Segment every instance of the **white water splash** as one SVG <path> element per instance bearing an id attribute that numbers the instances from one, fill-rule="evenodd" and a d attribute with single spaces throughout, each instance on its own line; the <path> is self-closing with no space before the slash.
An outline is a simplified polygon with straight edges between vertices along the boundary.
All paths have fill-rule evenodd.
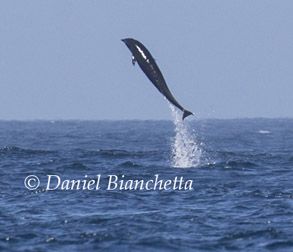
<path id="1" fill-rule="evenodd" d="M 174 129 L 175 135 L 172 142 L 172 166 L 180 168 L 197 167 L 199 164 L 202 151 L 198 146 L 196 142 L 195 136 L 190 131 L 188 126 L 189 122 L 185 119 L 183 122 L 182 117 L 182 113 L 176 110 L 173 105 L 169 104 L 172 113 L 173 121 L 175 127 Z"/>

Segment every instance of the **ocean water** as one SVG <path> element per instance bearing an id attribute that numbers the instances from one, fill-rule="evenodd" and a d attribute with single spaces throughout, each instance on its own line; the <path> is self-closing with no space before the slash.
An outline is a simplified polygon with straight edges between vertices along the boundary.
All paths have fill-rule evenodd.
<path id="1" fill-rule="evenodd" d="M 173 111 L 173 119 L 169 121 L 0 121 L 0 251 L 155 251 L 293 251 L 293 119 L 188 120 L 183 122 L 179 119 L 177 114 Z M 192 181 L 192 188 L 152 188 L 155 177 L 164 182 L 182 178 L 185 186 L 187 180 Z M 99 183 L 100 188 L 96 190 L 68 188 L 71 180 Z M 152 186 L 127 190 L 131 182 L 137 180 L 149 181 Z M 117 188 L 108 189 L 109 175 L 117 176 Z M 38 189 L 32 190 L 38 183 L 36 177 L 25 180 L 30 175 L 37 176 L 40 183 Z M 56 175 L 51 180 L 48 188 L 48 175 Z M 124 184 L 121 188 L 119 183 L 123 180 Z"/>

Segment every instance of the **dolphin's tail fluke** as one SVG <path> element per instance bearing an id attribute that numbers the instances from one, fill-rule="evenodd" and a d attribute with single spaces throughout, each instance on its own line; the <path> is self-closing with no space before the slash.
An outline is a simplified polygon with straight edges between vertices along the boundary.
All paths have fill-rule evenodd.
<path id="1" fill-rule="evenodd" d="M 182 120 L 184 120 L 187 116 L 192 115 L 193 115 L 193 113 L 189 111 L 185 110 L 183 110 L 183 115 Z"/>

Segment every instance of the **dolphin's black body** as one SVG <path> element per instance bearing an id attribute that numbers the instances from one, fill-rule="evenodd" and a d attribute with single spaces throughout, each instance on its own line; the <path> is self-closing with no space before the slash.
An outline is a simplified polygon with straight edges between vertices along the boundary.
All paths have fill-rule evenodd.
<path id="1" fill-rule="evenodd" d="M 146 75 L 155 86 L 169 101 L 171 103 L 178 108 L 183 111 L 183 119 L 188 116 L 192 114 L 190 111 L 184 109 L 176 100 L 171 93 L 158 66 L 150 53 L 145 47 L 145 46 L 138 41 L 131 38 L 121 39 L 127 46 L 132 53 L 132 61 L 133 65 L 137 61 L 140 67 Z"/>

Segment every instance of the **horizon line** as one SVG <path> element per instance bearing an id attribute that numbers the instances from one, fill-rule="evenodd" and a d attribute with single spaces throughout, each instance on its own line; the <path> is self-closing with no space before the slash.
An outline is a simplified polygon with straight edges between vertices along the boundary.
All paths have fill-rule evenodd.
<path id="1" fill-rule="evenodd" d="M 48 122 L 65 121 L 174 121 L 171 119 L 1 119 L 0 117 L 0 122 L 9 122 L 13 121 L 24 122 L 44 121 Z M 190 119 L 187 121 L 192 121 L 211 120 L 257 120 L 261 119 L 266 120 L 272 120 L 289 119 L 293 119 L 293 117 L 285 116 L 287 117 L 242 117 L 226 118 L 210 117 L 196 118 Z"/>

